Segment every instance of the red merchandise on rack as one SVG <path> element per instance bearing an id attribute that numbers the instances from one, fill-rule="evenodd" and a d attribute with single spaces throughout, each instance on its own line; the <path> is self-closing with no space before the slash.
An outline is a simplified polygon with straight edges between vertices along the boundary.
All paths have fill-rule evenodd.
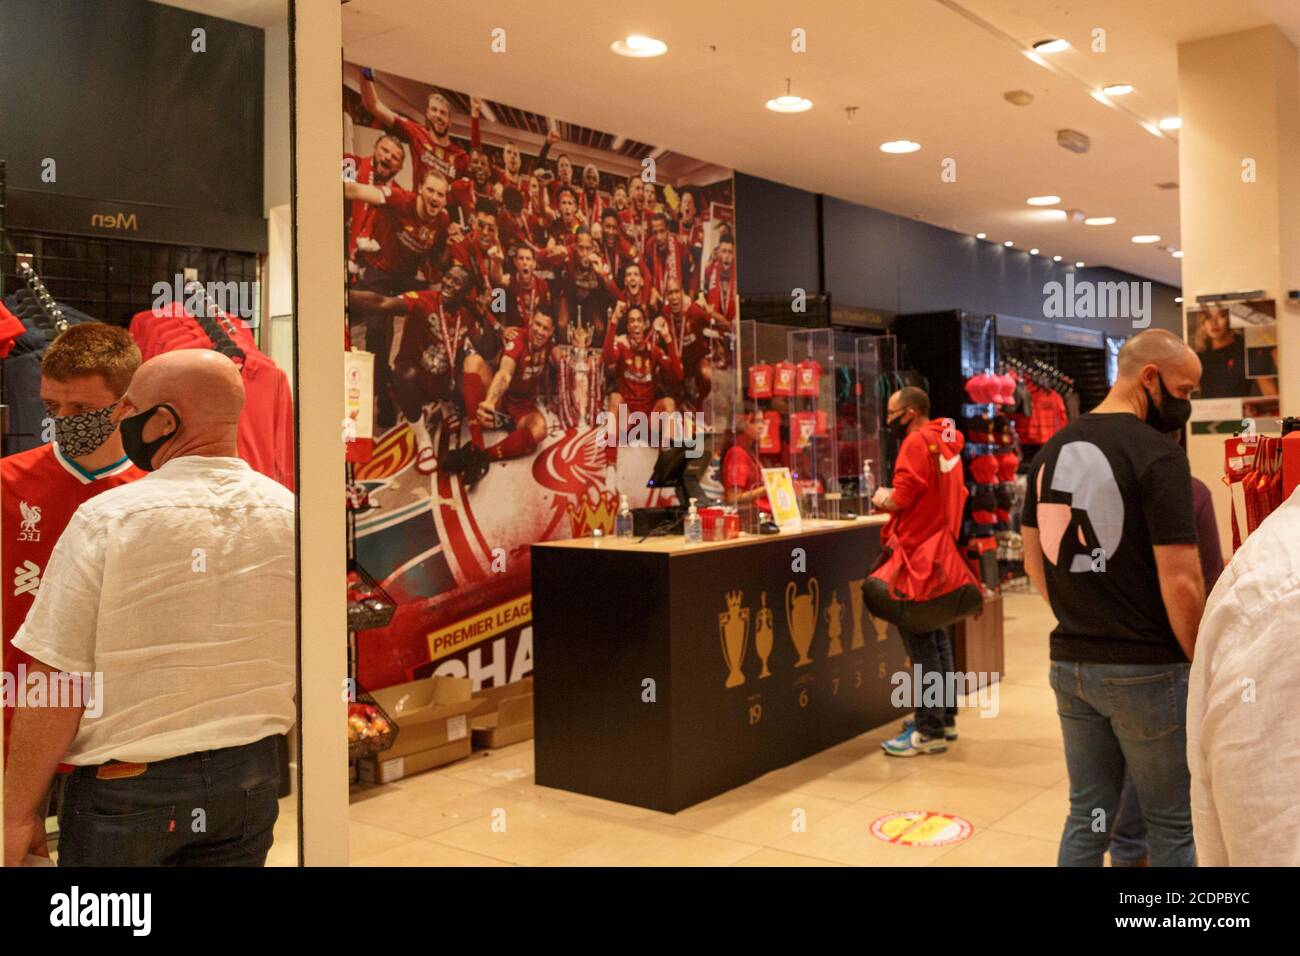
<path id="1" fill-rule="evenodd" d="M 777 396 L 789 397 L 794 395 L 796 371 L 794 364 L 788 361 L 781 361 L 774 365 L 775 380 L 772 393 Z"/>
<path id="2" fill-rule="evenodd" d="M 1283 502 L 1283 439 L 1259 436 L 1254 438 L 1233 437 L 1225 441 L 1225 470 L 1224 481 L 1231 491 L 1233 484 L 1240 484 L 1245 507 L 1246 536 L 1251 533 Z M 1234 495 L 1230 508 L 1234 552 L 1239 548 L 1244 537 L 1241 533 Z"/>
<path id="3" fill-rule="evenodd" d="M 245 404 L 240 417 L 237 437 L 239 454 L 250 466 L 292 490 L 294 485 L 294 415 L 291 392 L 286 374 L 267 356 L 258 349 L 251 333 L 241 320 L 219 313 L 215 318 L 241 354 L 241 371 L 245 392 Z M 179 301 L 141 312 L 132 317 L 129 329 L 145 360 L 168 351 L 187 348 L 210 349 L 217 345 Z"/>
<path id="4" fill-rule="evenodd" d="M 750 397 L 754 399 L 766 399 L 772 397 L 773 381 L 773 369 L 771 365 L 764 363 L 759 363 L 750 367 L 748 372 L 749 390 Z"/>

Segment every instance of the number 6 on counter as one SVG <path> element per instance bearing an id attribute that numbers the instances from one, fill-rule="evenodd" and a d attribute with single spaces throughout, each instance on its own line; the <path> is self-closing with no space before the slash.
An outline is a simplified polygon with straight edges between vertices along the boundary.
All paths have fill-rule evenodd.
<path id="1" fill-rule="evenodd" d="M 800 693 L 799 698 L 799 703 L 801 708 L 806 708 L 809 700 L 807 689 L 803 689 Z"/>

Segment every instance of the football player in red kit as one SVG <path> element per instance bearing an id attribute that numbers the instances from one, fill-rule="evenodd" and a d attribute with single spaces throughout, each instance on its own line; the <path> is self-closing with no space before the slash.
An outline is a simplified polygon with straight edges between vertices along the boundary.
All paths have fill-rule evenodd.
<path id="1" fill-rule="evenodd" d="M 411 145 L 414 172 L 413 181 L 422 182 L 425 175 L 431 169 L 440 172 L 449 183 L 469 173 L 469 158 L 464 149 L 451 140 L 450 133 L 452 112 L 450 102 L 440 93 L 430 93 L 426 101 L 425 125 L 421 125 L 392 111 L 380 101 L 374 82 L 372 71 L 368 67 L 362 69 L 361 94 L 363 104 L 382 126 Z"/>
<path id="2" fill-rule="evenodd" d="M 18 664 L 30 665 L 32 659 L 10 644 L 33 604 L 55 543 L 81 503 L 108 489 L 144 477 L 124 453 L 119 432 L 112 416 L 142 358 L 137 347 L 126 330 L 96 322 L 72 326 L 49 345 L 41 361 L 39 392 L 53 431 L 53 442 L 0 459 L 0 524 L 4 531 L 0 552 L 6 583 L 3 618 L 3 670 L 16 678 Z M 8 743 L 12 710 L 4 708 L 4 741 Z"/>
<path id="3" fill-rule="evenodd" d="M 604 210 L 600 222 L 600 251 L 611 276 L 618 282 L 622 282 L 625 269 L 629 263 L 637 261 L 637 252 L 622 232 L 620 219 L 616 210 L 611 207 Z"/>
<path id="4" fill-rule="evenodd" d="M 547 188 L 550 195 L 550 205 L 558 208 L 560 192 L 565 189 L 572 190 L 576 198 L 579 188 L 573 177 L 573 165 L 569 155 L 561 153 L 556 159 L 556 175 L 547 184 Z"/>
<path id="5" fill-rule="evenodd" d="M 593 164 L 589 164 L 584 167 L 582 186 L 578 196 L 580 211 L 586 223 L 591 225 L 599 222 L 604 210 L 612 205 L 611 196 L 600 189 L 600 176 L 597 167 Z"/>
<path id="6" fill-rule="evenodd" d="M 497 370 L 485 396 L 469 414 L 477 414 L 477 425 L 489 429 L 499 427 L 497 416 L 498 410 L 511 418 L 511 431 L 504 439 L 485 449 L 476 442 L 465 445 L 444 456 L 442 470 L 459 474 L 467 487 L 473 487 L 484 475 L 492 462 L 530 455 L 545 437 L 547 430 L 546 417 L 537 404 L 545 371 L 557 360 L 552 340 L 554 323 L 546 312 L 535 311 L 527 328 L 507 328 L 504 333 L 504 346 Z"/>
<path id="7" fill-rule="evenodd" d="M 625 264 L 622 279 L 622 290 L 618 294 L 618 300 L 628 306 L 640 306 L 648 310 L 652 310 L 652 306 L 657 300 L 654 290 L 646 284 L 642 265 L 637 261 L 632 261 Z"/>
<path id="8" fill-rule="evenodd" d="M 557 244 L 572 245 L 579 229 L 584 229 L 585 225 L 579 212 L 576 189 L 565 187 L 558 192 L 556 202 L 558 214 L 549 224 L 548 232 L 552 240 Z"/>
<path id="9" fill-rule="evenodd" d="M 687 247 L 672 230 L 665 213 L 655 212 L 651 220 L 651 236 L 647 241 L 642 257 L 648 276 L 650 287 L 654 296 L 653 303 L 656 307 L 662 302 L 669 282 L 675 282 L 680 288 L 689 288 L 690 270 L 690 261 Z"/>
<path id="10" fill-rule="evenodd" d="M 391 183 L 384 187 L 351 182 L 344 182 L 345 198 L 368 203 L 376 208 L 369 235 L 378 245 L 377 249 L 359 253 L 358 257 L 365 270 L 357 286 L 387 295 L 397 295 L 417 286 L 416 271 L 426 266 L 426 280 L 436 281 L 450 234 L 451 221 L 445 210 L 447 198 L 447 180 L 439 173 L 431 171 L 424 178 L 416 194 Z"/>
<path id="11" fill-rule="evenodd" d="M 454 182 L 451 187 L 448 203 L 448 211 L 451 218 L 464 226 L 468 226 L 480 199 L 494 199 L 494 186 L 491 167 L 487 154 L 482 149 L 473 149 L 470 154 L 470 168 L 469 175 Z"/>
<path id="12" fill-rule="evenodd" d="M 685 247 L 690 258 L 690 267 L 692 279 L 690 287 L 697 288 L 702 257 L 703 237 L 703 222 L 698 210 L 699 205 L 696 191 L 692 187 L 681 190 L 675 230 Z"/>
<path id="13" fill-rule="evenodd" d="M 496 313 L 491 309 L 492 290 L 502 285 L 504 254 L 498 241 L 497 206 L 491 199 L 480 198 L 476 206 L 471 233 L 451 247 L 451 261 L 465 268 L 472 281 L 470 305 L 479 320 L 495 333 L 500 323 Z M 489 349 L 489 358 L 495 358 L 495 349 Z"/>
<path id="14" fill-rule="evenodd" d="M 705 295 L 708 306 L 728 322 L 734 322 L 738 317 L 738 304 L 734 240 L 729 232 L 724 232 L 720 237 L 713 259 L 706 269 L 700 289 Z"/>
<path id="15" fill-rule="evenodd" d="M 401 296 L 384 298 L 375 304 L 375 309 L 388 315 L 407 315 L 393 369 L 393 390 L 395 402 L 416 438 L 417 449 L 415 467 L 422 474 L 431 474 L 437 467 L 432 440 L 425 422 L 425 406 L 432 402 L 462 399 L 467 409 L 476 405 L 486 391 L 492 373 L 473 343 L 478 331 L 474 316 L 466 304 L 472 289 L 470 276 L 461 265 L 452 265 L 442 278 L 440 289 L 408 292 Z"/>
<path id="16" fill-rule="evenodd" d="M 532 316 L 539 311 L 552 314 L 549 284 L 535 274 L 536 262 L 533 250 L 527 244 L 515 247 L 513 259 L 514 270 L 505 283 L 506 297 L 506 325 L 518 328 L 530 327 Z"/>
<path id="17" fill-rule="evenodd" d="M 401 168 L 405 159 L 405 148 L 395 136 L 386 133 L 377 139 L 372 156 L 362 157 L 352 154 L 345 154 L 345 160 L 350 164 L 345 173 L 346 178 L 363 184 L 379 186 L 387 185 Z M 359 238 L 369 239 L 369 225 L 375 211 L 375 207 L 357 199 L 350 204 L 347 254 L 350 260 L 354 260 Z"/>
<path id="18" fill-rule="evenodd" d="M 667 322 L 680 353 L 684 372 L 683 385 L 693 390 L 692 404 L 699 407 L 711 389 L 710 339 L 704 334 L 711 321 L 710 312 L 700 304 L 692 301 L 686 296 L 677 280 L 671 280 L 667 286 L 661 314 Z"/>
<path id="19" fill-rule="evenodd" d="M 614 375 L 615 383 L 609 397 L 609 409 L 612 418 L 617 418 L 619 405 L 626 405 L 629 412 L 673 412 L 676 406 L 671 396 L 655 398 L 656 389 L 662 385 L 669 390 L 682 379 L 682 364 L 666 319 L 656 319 L 652 335 L 645 309 L 637 305 L 629 306 L 621 302 L 616 306 L 606 331 L 602 359 Z M 616 337 L 617 326 L 626 313 L 627 335 Z"/>

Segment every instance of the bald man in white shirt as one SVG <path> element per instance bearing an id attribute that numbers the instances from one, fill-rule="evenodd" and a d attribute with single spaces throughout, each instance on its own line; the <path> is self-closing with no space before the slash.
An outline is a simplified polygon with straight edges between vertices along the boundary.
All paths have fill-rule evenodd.
<path id="1" fill-rule="evenodd" d="M 1193 829 L 1199 863 L 1204 866 L 1300 866 L 1300 493 L 1299 489 L 1253 532 L 1234 556 L 1209 597 L 1198 634 L 1189 686 L 1187 735 Z"/>
<path id="2" fill-rule="evenodd" d="M 295 722 L 294 495 L 238 458 L 236 430 L 245 395 L 239 369 L 216 351 L 192 349 L 163 353 L 140 366 L 115 412 L 128 457 L 149 475 L 81 504 L 55 547 L 36 600 L 13 643 L 37 662 L 28 671 L 51 683 L 62 675 L 80 675 L 94 685 L 93 700 L 74 694 L 16 711 L 5 781 L 5 864 L 20 864 L 25 854 L 46 855 L 42 805 L 60 759 L 73 766 L 60 807 L 59 866 L 261 866 L 272 843 L 278 792 L 277 741 Z"/>

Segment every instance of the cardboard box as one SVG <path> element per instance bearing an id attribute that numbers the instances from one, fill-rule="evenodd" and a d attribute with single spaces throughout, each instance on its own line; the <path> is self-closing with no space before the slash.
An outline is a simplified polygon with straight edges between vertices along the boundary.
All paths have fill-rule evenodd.
<path id="1" fill-rule="evenodd" d="M 533 713 L 533 686 L 531 677 L 516 682 L 480 691 L 473 696 L 480 703 L 470 720 L 474 747 L 480 749 L 497 749 L 532 738 L 534 734 Z"/>
<path id="2" fill-rule="evenodd" d="M 473 698 L 471 680 L 463 678 L 431 677 L 386 688 L 371 693 L 375 700 L 398 724 L 398 734 L 393 746 L 377 755 L 376 759 L 384 761 L 432 750 L 448 744 L 464 741 L 467 748 L 470 740 L 468 715 L 482 704 Z"/>
<path id="3" fill-rule="evenodd" d="M 456 740 L 432 748 L 394 757 L 387 751 L 375 756 L 365 758 L 359 762 L 359 774 L 362 782 L 373 784 L 386 784 L 469 757 L 472 749 L 471 738 L 467 734 Z"/>

